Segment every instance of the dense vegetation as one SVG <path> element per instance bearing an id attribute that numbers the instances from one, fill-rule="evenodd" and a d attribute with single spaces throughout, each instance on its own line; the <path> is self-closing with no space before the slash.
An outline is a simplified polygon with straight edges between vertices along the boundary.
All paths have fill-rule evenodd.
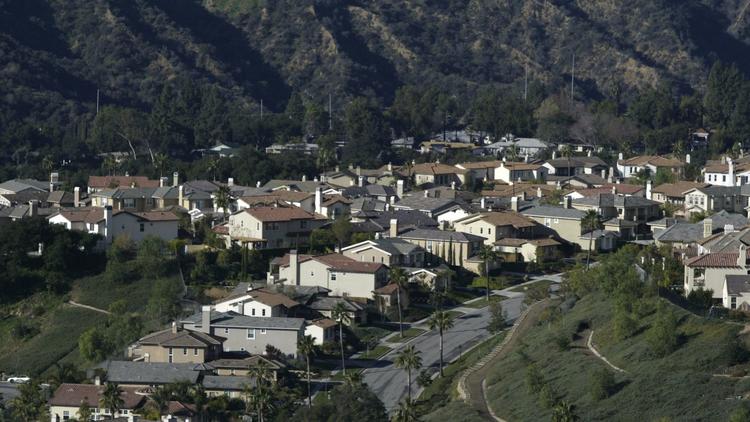
<path id="1" fill-rule="evenodd" d="M 90 172 L 144 173 L 157 176 L 177 169 L 192 178 L 224 178 L 231 173 L 246 185 L 274 177 L 313 176 L 320 168 L 330 168 L 338 161 L 367 165 L 410 158 L 390 153 L 387 138 L 406 135 L 421 139 L 434 132 L 468 125 L 496 137 L 509 132 L 552 140 L 573 136 L 616 148 L 667 152 L 692 129 L 705 124 L 718 129 L 710 153 L 720 153 L 747 139 L 750 97 L 744 75 L 749 69 L 746 21 L 739 1 L 637 1 L 622 5 L 560 1 L 495 3 L 476 0 L 432 3 L 386 1 L 365 3 L 340 0 L 276 1 L 241 0 L 165 2 L 89 0 L 37 0 L 18 2 L 1 0 L 0 9 L 0 121 L 0 178 L 43 175 L 51 169 L 62 170 L 69 183 L 81 184 Z M 317 162 L 289 157 L 269 159 L 262 149 L 274 142 L 286 142 L 313 138 L 322 148 Z M 194 151 L 220 142 L 248 147 L 235 160 L 196 160 Z M 136 156 L 121 164 L 96 155 L 114 151 L 130 152 Z M 576 54 L 576 83 L 571 98 L 569 83 L 571 55 Z M 335 141 L 350 141 L 339 158 L 333 153 Z M 525 68 L 530 85 L 524 95 Z M 328 93 L 333 107 L 329 117 Z"/>
<path id="2" fill-rule="evenodd" d="M 746 391 L 749 384 L 740 376 L 746 371 L 748 355 L 745 336 L 739 335 L 739 326 L 726 322 L 706 319 L 687 312 L 656 296 L 657 285 L 664 285 L 664 274 L 655 271 L 659 266 L 648 269 L 650 279 L 643 283 L 631 265 L 636 261 L 636 252 L 628 246 L 588 272 L 582 269 L 571 272 L 562 304 L 557 303 L 547 310 L 539 324 L 522 338 L 523 345 L 490 369 L 487 384 L 490 406 L 503 417 L 515 420 L 537 420 L 547 418 L 565 406 L 582 420 L 727 420 L 730 414 L 745 412 L 742 402 L 734 399 Z M 626 372 L 616 372 L 586 350 L 585 344 L 592 329 L 594 345 L 608 360 Z"/>

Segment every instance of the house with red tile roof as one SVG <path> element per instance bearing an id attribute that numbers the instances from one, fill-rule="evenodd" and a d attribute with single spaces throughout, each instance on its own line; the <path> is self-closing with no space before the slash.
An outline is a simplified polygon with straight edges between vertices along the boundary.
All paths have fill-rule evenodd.
<path id="1" fill-rule="evenodd" d="M 49 401 L 49 413 L 53 421 L 59 421 L 75 419 L 79 417 L 78 410 L 85 402 L 93 413 L 107 419 L 116 418 L 130 422 L 138 421 L 138 417 L 134 412 L 141 408 L 147 401 L 147 394 L 139 388 L 120 386 L 122 403 L 116 415 L 110 415 L 109 410 L 102 407 L 100 402 L 105 389 L 105 385 L 62 383 L 55 391 Z"/>
<path id="2" fill-rule="evenodd" d="M 331 290 L 331 296 L 346 296 L 358 298 L 372 298 L 373 292 L 386 284 L 388 280 L 388 269 L 384 264 L 371 262 L 361 262 L 337 253 L 316 256 L 310 255 L 299 255 L 295 249 L 282 257 L 272 260 L 268 279 L 274 282 L 298 286 L 319 286 Z"/>
<path id="3" fill-rule="evenodd" d="M 676 174 L 681 175 L 686 164 L 685 162 L 676 158 L 660 156 L 645 155 L 632 157 L 625 160 L 621 152 L 617 162 L 617 169 L 620 176 L 627 179 L 636 177 L 638 173 L 644 170 L 648 170 L 653 175 L 657 173 L 660 169 L 668 171 Z"/>
<path id="4" fill-rule="evenodd" d="M 747 247 L 743 245 L 735 252 L 716 252 L 703 254 L 687 259 L 684 263 L 684 291 L 686 295 L 695 290 L 701 289 L 706 290 L 711 290 L 713 299 L 718 302 L 722 300 L 725 280 L 726 275 L 748 275 Z"/>
<path id="5" fill-rule="evenodd" d="M 245 245 L 250 249 L 288 249 L 307 245 L 311 231 L 320 228 L 329 221 L 325 216 L 307 211 L 298 207 L 279 204 L 276 206 L 265 206 L 253 207 L 241 210 L 231 215 L 227 224 L 226 223 L 228 235 L 220 235 L 230 247 L 232 244 Z"/>

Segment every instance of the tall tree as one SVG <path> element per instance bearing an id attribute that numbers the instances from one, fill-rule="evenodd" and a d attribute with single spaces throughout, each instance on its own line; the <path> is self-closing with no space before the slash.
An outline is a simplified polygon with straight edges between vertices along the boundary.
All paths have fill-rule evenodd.
<path id="1" fill-rule="evenodd" d="M 406 288 L 408 284 L 408 276 L 406 272 L 403 268 L 393 266 L 391 269 L 389 274 L 391 283 L 395 284 L 398 290 L 397 295 L 397 300 L 399 323 L 399 329 L 400 337 L 403 338 L 403 322 L 402 317 L 401 290 Z"/>
<path id="2" fill-rule="evenodd" d="M 298 345 L 298 349 L 299 353 L 305 357 L 306 365 L 307 387 L 308 402 L 307 404 L 309 408 L 312 404 L 311 383 L 311 371 L 310 366 L 311 358 L 314 354 L 316 349 L 315 344 L 315 340 L 311 335 L 306 335 L 300 339 Z"/>
<path id="3" fill-rule="evenodd" d="M 214 195 L 216 195 L 214 199 L 216 203 L 217 209 L 221 209 L 223 213 L 222 220 L 226 221 L 230 212 L 229 208 L 231 199 L 231 190 L 228 186 L 221 185 L 217 190 Z"/>
<path id="4" fill-rule="evenodd" d="M 590 260 L 593 238 L 594 231 L 601 227 L 600 215 L 594 210 L 588 210 L 582 218 L 582 225 L 584 229 L 589 232 L 589 239 L 587 255 L 586 268 L 588 269 L 590 265 Z"/>
<path id="5" fill-rule="evenodd" d="M 36 421 L 41 415 L 46 405 L 46 401 L 43 394 L 40 386 L 38 382 L 34 381 L 19 386 L 19 395 L 11 401 L 11 407 L 14 420 L 23 421 Z"/>
<path id="6" fill-rule="evenodd" d="M 419 421 L 416 407 L 414 401 L 408 398 L 401 401 L 394 417 L 392 420 L 395 422 L 414 422 Z"/>
<path id="7" fill-rule="evenodd" d="M 345 377 L 346 375 L 346 367 L 345 360 L 344 347 L 343 326 L 351 321 L 351 318 L 343 302 L 339 301 L 333 308 L 331 311 L 331 315 L 334 320 L 336 320 L 339 326 L 339 338 L 341 358 L 342 367 L 342 371 Z"/>
<path id="8" fill-rule="evenodd" d="M 720 61 L 716 61 L 713 65 L 709 73 L 704 100 L 705 113 L 709 123 L 726 127 L 733 112 L 738 95 L 740 94 L 743 83 L 743 78 L 741 73 L 735 65 L 727 65 Z"/>
<path id="9" fill-rule="evenodd" d="M 422 363 L 421 352 L 415 349 L 414 345 L 409 345 L 399 352 L 395 360 L 395 367 L 403 369 L 407 372 L 407 378 L 408 400 L 411 401 L 412 395 L 412 391 L 411 387 L 412 383 L 412 371 L 421 369 Z"/>
<path id="10" fill-rule="evenodd" d="M 437 310 L 432 315 L 428 322 L 430 330 L 437 329 L 439 334 L 439 366 L 440 376 L 443 377 L 444 375 L 443 369 L 444 365 L 443 353 L 444 349 L 444 335 L 446 331 L 453 327 L 453 322 L 448 313 L 442 310 Z"/>
<path id="11" fill-rule="evenodd" d="M 386 147 L 385 140 L 387 139 L 382 116 L 377 106 L 364 98 L 359 97 L 354 99 L 347 107 L 345 113 L 345 126 L 347 138 L 347 143 L 343 150 L 343 160 L 347 163 L 366 166 L 375 166 L 381 162 L 381 155 Z"/>
<path id="12" fill-rule="evenodd" d="M 489 305 L 490 297 L 490 282 L 489 265 L 490 261 L 495 261 L 498 259 L 498 255 L 491 246 L 486 245 L 482 245 L 480 249 L 478 254 L 479 258 L 483 261 L 485 269 L 486 285 L 486 299 Z"/>
<path id="13" fill-rule="evenodd" d="M 117 414 L 124 404 L 122 397 L 123 392 L 117 383 L 107 383 L 100 399 L 99 406 L 109 411 L 111 419 L 115 419 L 115 415 Z"/>

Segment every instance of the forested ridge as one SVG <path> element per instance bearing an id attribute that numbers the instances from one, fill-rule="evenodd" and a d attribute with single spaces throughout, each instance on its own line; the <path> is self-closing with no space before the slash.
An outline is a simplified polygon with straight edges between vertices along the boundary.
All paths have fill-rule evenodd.
<path id="1" fill-rule="evenodd" d="M 612 141 L 629 145 L 645 139 L 643 116 L 654 111 L 648 108 L 635 118 L 632 104 L 644 95 L 657 103 L 663 93 L 672 98 L 669 112 L 651 116 L 645 129 L 677 132 L 706 123 L 728 126 L 728 117 L 721 122 L 704 121 L 702 108 L 711 86 L 709 72 L 717 61 L 737 66 L 731 71 L 744 77 L 750 68 L 750 36 L 746 2 L 738 0 L 635 0 L 630 2 L 549 0 L 507 1 L 469 0 L 456 1 L 248 0 L 121 1 L 109 0 L 0 0 L 0 109 L 1 177 L 40 175 L 45 157 L 53 163 L 69 162 L 71 172 L 100 166 L 95 154 L 129 149 L 125 139 L 138 140 L 138 147 L 186 161 L 191 150 L 224 142 L 261 148 L 275 142 L 287 142 L 308 135 L 326 144 L 364 134 L 373 139 L 407 135 L 420 137 L 433 130 L 470 124 L 489 132 L 554 137 L 580 119 L 580 110 L 558 110 L 568 89 L 575 55 L 574 99 L 589 111 L 607 111 L 606 124 L 625 134 Z M 328 95 L 333 101 L 334 131 L 328 134 Z M 528 101 L 517 105 L 526 78 L 529 82 Z M 538 107 L 554 96 L 558 98 L 541 111 Z M 651 150 L 663 148 L 663 134 Z M 100 93 L 100 113 L 96 115 L 97 89 Z M 736 139 L 724 139 L 722 147 L 732 146 Z M 260 121 L 261 101 L 267 118 Z M 306 171 L 294 168 L 289 175 Z"/>

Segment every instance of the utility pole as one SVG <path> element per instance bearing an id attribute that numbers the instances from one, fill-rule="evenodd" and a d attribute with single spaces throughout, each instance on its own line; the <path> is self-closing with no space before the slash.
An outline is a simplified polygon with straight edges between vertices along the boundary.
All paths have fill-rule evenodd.
<path id="1" fill-rule="evenodd" d="M 260 102 L 260 118 L 262 121 L 263 117 L 263 99 L 261 99 Z"/>
<path id="2" fill-rule="evenodd" d="M 97 88 L 96 106 L 96 115 L 100 114 L 99 113 L 100 101 L 100 90 L 98 89 Z"/>
<path id="3" fill-rule="evenodd" d="M 574 88 L 575 68 L 575 53 L 573 53 L 572 60 L 571 81 L 571 90 L 570 95 L 571 103 L 573 103 L 574 97 Z"/>
<path id="4" fill-rule="evenodd" d="M 332 123 L 332 95 L 330 92 L 329 95 L 328 109 L 329 115 L 329 131 L 332 131 L 333 126 Z"/>
<path id="5" fill-rule="evenodd" d="M 527 99 L 528 89 L 528 62 L 525 66 L 525 70 L 524 87 L 524 103 Z"/>

